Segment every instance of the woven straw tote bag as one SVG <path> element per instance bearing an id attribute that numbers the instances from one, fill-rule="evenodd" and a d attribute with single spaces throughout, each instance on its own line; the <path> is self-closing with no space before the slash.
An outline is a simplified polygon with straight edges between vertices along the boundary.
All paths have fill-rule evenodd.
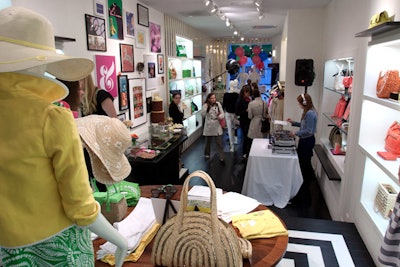
<path id="1" fill-rule="evenodd" d="M 216 189 L 212 180 L 208 174 L 202 171 L 194 171 L 185 181 L 182 189 L 181 198 L 181 204 L 178 213 L 167 221 L 159 230 L 155 238 L 152 253 L 152 258 L 153 264 L 160 266 L 175 267 L 182 266 L 199 267 L 239 267 L 243 266 L 243 261 L 237 234 L 230 225 L 220 220 L 217 216 L 217 204 Z M 207 183 L 211 191 L 210 213 L 187 210 L 189 181 L 193 177 L 200 177 Z"/>

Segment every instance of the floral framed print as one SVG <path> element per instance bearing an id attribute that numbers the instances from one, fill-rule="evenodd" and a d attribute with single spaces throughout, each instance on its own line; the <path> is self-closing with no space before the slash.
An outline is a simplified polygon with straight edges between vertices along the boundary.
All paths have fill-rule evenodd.
<path id="1" fill-rule="evenodd" d="M 86 31 L 87 43 L 87 49 L 91 51 L 103 51 L 103 52 L 107 51 L 106 40 L 105 20 L 104 19 L 87 14 L 85 14 Z"/>
<path id="2" fill-rule="evenodd" d="M 140 4 L 137 4 L 138 24 L 147 27 L 149 27 L 149 9 L 146 7 Z"/>
<path id="3" fill-rule="evenodd" d="M 149 26 L 150 32 L 150 52 L 159 53 L 161 53 L 162 52 L 161 47 L 161 26 L 152 22 L 150 22 L 150 28 Z"/>
<path id="4" fill-rule="evenodd" d="M 126 75 L 119 75 L 118 78 L 118 90 L 119 106 L 119 110 L 121 111 L 129 109 L 129 93 L 128 88 L 129 90 L 128 76 Z"/>
<path id="5" fill-rule="evenodd" d="M 137 126 L 147 122 L 147 107 L 145 91 L 145 78 L 136 78 L 134 79 L 129 79 L 129 94 L 130 118 L 133 123 L 133 125 Z"/>
<path id="6" fill-rule="evenodd" d="M 145 39 L 146 41 L 146 33 L 145 31 L 141 29 L 137 29 L 136 34 L 136 48 L 145 48 L 146 43 Z"/>
<path id="7" fill-rule="evenodd" d="M 125 44 L 120 44 L 120 56 L 121 68 L 121 72 L 134 72 L 134 52 L 133 45 Z"/>
<path id="8" fill-rule="evenodd" d="M 162 54 L 158 54 L 157 56 L 158 70 L 158 74 L 163 74 L 164 72 L 164 55 Z"/>

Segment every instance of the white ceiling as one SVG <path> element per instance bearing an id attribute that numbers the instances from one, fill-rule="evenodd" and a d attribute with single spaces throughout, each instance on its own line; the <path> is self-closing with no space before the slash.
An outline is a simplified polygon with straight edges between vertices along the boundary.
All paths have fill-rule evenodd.
<path id="1" fill-rule="evenodd" d="M 241 34 L 246 38 L 269 38 L 281 34 L 286 15 L 289 10 L 325 7 L 331 0 L 261 0 L 264 13 L 264 17 L 260 20 L 253 0 L 212 0 L 218 7 L 220 12 L 226 15 Z M 218 16 L 209 12 L 210 8 L 205 6 L 204 0 L 141 0 L 142 3 L 170 16 L 174 17 L 214 38 L 234 38 L 233 30 L 226 27 L 225 22 L 221 20 Z"/>

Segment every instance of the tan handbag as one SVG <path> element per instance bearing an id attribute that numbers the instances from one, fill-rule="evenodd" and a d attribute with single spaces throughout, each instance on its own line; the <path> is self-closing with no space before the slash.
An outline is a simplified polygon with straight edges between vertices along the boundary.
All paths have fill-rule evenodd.
<path id="1" fill-rule="evenodd" d="M 182 188 L 181 199 L 181 204 L 178 213 L 167 221 L 159 230 L 155 238 L 152 253 L 152 263 L 158 266 L 176 267 L 180 266 L 201 267 L 205 266 L 210 267 L 226 267 L 230 266 L 239 267 L 243 266 L 242 254 L 237 234 L 230 225 L 224 222 L 217 217 L 217 204 L 216 189 L 214 183 L 207 173 L 200 171 L 195 171 L 186 179 Z M 210 213 L 187 210 L 189 180 L 194 177 L 200 177 L 207 183 L 211 190 Z"/>

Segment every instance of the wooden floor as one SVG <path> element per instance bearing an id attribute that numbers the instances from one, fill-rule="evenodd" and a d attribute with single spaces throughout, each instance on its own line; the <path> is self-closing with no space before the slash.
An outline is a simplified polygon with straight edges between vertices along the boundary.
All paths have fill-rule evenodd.
<path id="1" fill-rule="evenodd" d="M 304 244 L 308 247 L 316 246 L 322 251 L 323 257 L 323 263 L 321 266 L 342 266 L 346 267 L 351 266 L 371 267 L 375 265 L 356 228 L 353 223 L 338 222 L 332 221 L 331 217 L 316 180 L 307 188 L 302 188 L 298 194 L 286 207 L 282 209 L 271 206 L 269 208 L 282 218 L 289 230 L 289 237 L 290 237 L 288 249 L 282 260 L 278 267 L 297 266 L 295 267 L 319 266 L 311 263 L 318 259 L 311 253 L 301 251 L 297 251 L 298 243 Z M 216 151 L 215 144 L 212 144 L 211 156 L 208 160 L 204 156 L 204 137 L 201 137 L 183 153 L 182 160 L 184 167 L 188 169 L 190 173 L 196 170 L 203 170 L 207 172 L 214 181 L 217 187 L 227 191 L 241 192 L 246 168 L 246 161 L 243 160 L 241 146 L 241 133 L 239 128 L 238 135 L 238 145 L 235 145 L 235 152 L 229 152 L 228 137 L 226 133 L 223 137 L 224 142 L 225 160 L 224 164 L 220 162 Z M 342 254 L 331 249 L 326 249 L 326 239 L 323 235 L 327 233 L 342 236 L 346 245 L 347 253 L 353 261 L 351 264 L 347 263 L 342 264 L 346 254 Z M 191 180 L 191 184 L 205 184 L 200 180 Z M 307 236 L 316 236 L 310 239 L 302 236 L 303 231 L 307 231 Z M 335 246 L 334 243 L 329 241 L 328 247 Z M 321 237 L 324 241 L 317 240 Z"/>

